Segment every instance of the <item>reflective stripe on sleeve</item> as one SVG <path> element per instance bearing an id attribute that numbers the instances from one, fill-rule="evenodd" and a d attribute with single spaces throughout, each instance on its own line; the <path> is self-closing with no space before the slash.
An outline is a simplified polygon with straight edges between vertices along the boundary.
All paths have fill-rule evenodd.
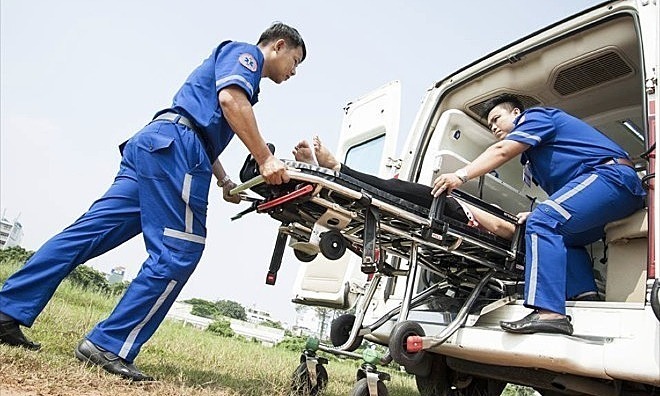
<path id="1" fill-rule="evenodd" d="M 216 81 L 216 88 L 228 81 L 234 80 L 238 80 L 242 82 L 246 85 L 249 90 L 249 96 L 252 97 L 254 89 L 251 83 L 246 80 L 243 76 L 239 75 L 231 75 L 220 79 Z"/>

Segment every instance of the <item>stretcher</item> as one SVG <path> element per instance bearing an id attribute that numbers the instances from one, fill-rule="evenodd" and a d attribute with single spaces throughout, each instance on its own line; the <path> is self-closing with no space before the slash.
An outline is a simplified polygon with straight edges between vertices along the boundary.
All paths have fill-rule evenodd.
<path id="1" fill-rule="evenodd" d="M 280 185 L 267 185 L 261 176 L 256 176 L 233 189 L 230 194 L 239 194 L 252 205 L 232 219 L 236 219 L 250 212 L 264 213 L 280 222 L 275 246 L 266 278 L 266 284 L 275 284 L 287 244 L 294 249 L 295 257 L 304 262 L 309 262 L 320 254 L 331 261 L 341 258 L 348 250 L 361 257 L 361 271 L 369 276 L 370 282 L 356 308 L 356 314 L 350 322 L 350 331 L 338 338 L 343 342 L 333 342 L 333 347 L 320 349 L 335 353 L 347 353 L 359 347 L 363 336 L 396 317 L 398 323 L 405 322 L 411 309 L 426 304 L 431 297 L 443 293 L 451 285 L 465 291 L 465 299 L 437 341 L 442 342 L 461 326 L 466 324 L 468 316 L 479 312 L 483 314 L 515 299 L 522 276 L 524 258 L 521 226 L 517 226 L 511 241 L 443 215 L 446 193 L 435 199 L 430 208 L 422 207 L 336 171 L 300 162 L 285 161 L 290 182 Z M 406 288 L 401 305 L 370 325 L 363 324 L 366 310 L 382 278 L 397 277 L 406 278 Z M 517 217 L 461 191 L 452 191 L 454 198 L 478 207 L 513 224 L 517 224 Z M 414 285 L 420 268 L 431 274 L 432 281 L 421 290 Z M 398 356 L 405 364 L 406 356 Z"/>

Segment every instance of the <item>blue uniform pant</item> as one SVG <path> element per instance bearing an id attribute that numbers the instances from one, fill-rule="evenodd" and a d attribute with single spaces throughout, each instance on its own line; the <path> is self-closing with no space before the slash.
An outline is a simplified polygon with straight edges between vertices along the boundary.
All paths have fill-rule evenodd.
<path id="1" fill-rule="evenodd" d="M 201 258 L 205 244 L 207 203 L 211 174 L 211 165 L 200 142 L 191 130 L 179 124 L 158 121 L 150 124 L 135 135 L 125 146 L 119 172 L 109 190 L 80 218 L 46 243 L 27 261 L 25 265 L 8 279 L 0 292 L 0 311 L 12 317 L 25 326 L 31 326 L 52 296 L 60 282 L 77 266 L 119 245 L 142 232 L 148 256 L 122 298 L 108 318 L 97 325 L 86 337 L 94 343 L 132 362 L 142 346 L 154 333 Z"/>
<path id="2" fill-rule="evenodd" d="M 570 182 L 533 210 L 526 222 L 525 305 L 532 308 L 538 308 L 565 314 L 565 300 L 584 292 L 597 290 L 594 279 L 591 258 L 585 246 L 604 237 L 604 226 L 608 223 L 628 216 L 643 207 L 643 196 L 633 194 L 625 183 L 640 183 L 633 169 L 623 165 L 604 165 L 596 168 L 593 172 L 584 174 Z"/>

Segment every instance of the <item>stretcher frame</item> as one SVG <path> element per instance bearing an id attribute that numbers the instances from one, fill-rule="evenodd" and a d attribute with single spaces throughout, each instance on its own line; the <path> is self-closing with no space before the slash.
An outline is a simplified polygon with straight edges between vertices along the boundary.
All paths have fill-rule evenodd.
<path id="1" fill-rule="evenodd" d="M 267 185 L 260 175 L 234 188 L 229 194 L 241 194 L 244 200 L 252 201 L 252 206 L 232 219 L 236 219 L 252 211 L 267 214 L 281 223 L 266 279 L 267 284 L 275 284 L 288 238 L 298 258 L 309 262 L 320 252 L 329 259 L 338 259 L 347 249 L 362 257 L 361 271 L 370 277 L 369 285 L 356 305 L 355 321 L 347 340 L 341 345 L 332 347 L 320 346 L 321 350 L 337 354 L 349 354 L 354 349 L 356 339 L 372 332 L 398 315 L 397 324 L 407 320 L 410 310 L 424 304 L 429 297 L 457 283 L 472 289 L 459 310 L 443 331 L 426 344 L 440 345 L 464 324 L 472 325 L 478 317 L 516 299 L 517 286 L 522 278 L 524 255 L 522 251 L 522 227 L 517 225 L 517 217 L 460 191 L 451 192 L 457 200 L 468 202 L 517 226 L 511 242 L 443 215 L 446 193 L 435 199 L 429 209 L 404 200 L 351 177 L 332 170 L 294 161 L 285 161 L 290 182 L 282 185 Z M 383 277 L 406 276 L 406 285 L 401 305 L 391 310 L 370 325 L 364 325 L 365 314 Z M 415 281 L 420 267 L 437 275 L 443 280 L 434 283 L 414 295 Z M 485 289 L 496 289 L 500 297 L 474 311 L 474 305 Z M 409 266 L 393 265 L 387 262 L 388 257 L 406 260 Z M 249 197 L 245 192 L 250 189 L 262 198 Z"/>

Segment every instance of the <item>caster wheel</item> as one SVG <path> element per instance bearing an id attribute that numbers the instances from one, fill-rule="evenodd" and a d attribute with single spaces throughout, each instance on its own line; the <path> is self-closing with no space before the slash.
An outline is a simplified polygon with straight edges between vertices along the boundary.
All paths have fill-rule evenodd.
<path id="1" fill-rule="evenodd" d="M 368 387 L 367 380 L 368 379 L 364 378 L 359 380 L 353 388 L 351 392 L 350 396 L 371 396 Z M 388 396 L 388 391 L 385 385 L 382 381 L 377 381 L 377 396 Z"/>
<path id="2" fill-rule="evenodd" d="M 328 375 L 324 366 L 320 364 L 316 364 L 316 372 L 317 376 L 315 384 L 312 384 L 306 363 L 302 362 L 296 369 L 293 375 L 291 388 L 292 392 L 292 395 L 301 396 L 315 396 L 323 391 L 327 385 L 328 381 Z"/>
<path id="3" fill-rule="evenodd" d="M 346 250 L 346 242 L 344 238 L 339 231 L 333 230 L 334 231 L 329 231 L 322 234 L 319 242 L 319 246 L 320 250 L 324 257 L 330 260 L 336 260 L 340 258 L 345 254 Z"/>
<path id="4" fill-rule="evenodd" d="M 389 344 L 389 350 L 393 360 L 405 367 L 408 373 L 421 376 L 426 376 L 430 372 L 431 366 L 431 360 L 427 353 L 423 351 L 413 353 L 409 353 L 406 346 L 408 337 L 413 336 L 424 336 L 425 334 L 419 323 L 410 321 L 403 321 L 395 326 L 390 335 Z"/>
<path id="5" fill-rule="evenodd" d="M 296 258 L 302 262 L 310 262 L 316 258 L 318 254 L 308 254 L 302 251 L 294 249 L 294 254 Z"/>
<path id="6" fill-rule="evenodd" d="M 333 346 L 338 347 L 342 345 L 348 341 L 352 329 L 356 318 L 351 314 L 344 314 L 332 321 L 330 333 L 330 338 Z M 363 336 L 358 336 L 350 346 L 346 350 L 350 352 L 354 351 L 359 348 L 363 341 Z"/>

